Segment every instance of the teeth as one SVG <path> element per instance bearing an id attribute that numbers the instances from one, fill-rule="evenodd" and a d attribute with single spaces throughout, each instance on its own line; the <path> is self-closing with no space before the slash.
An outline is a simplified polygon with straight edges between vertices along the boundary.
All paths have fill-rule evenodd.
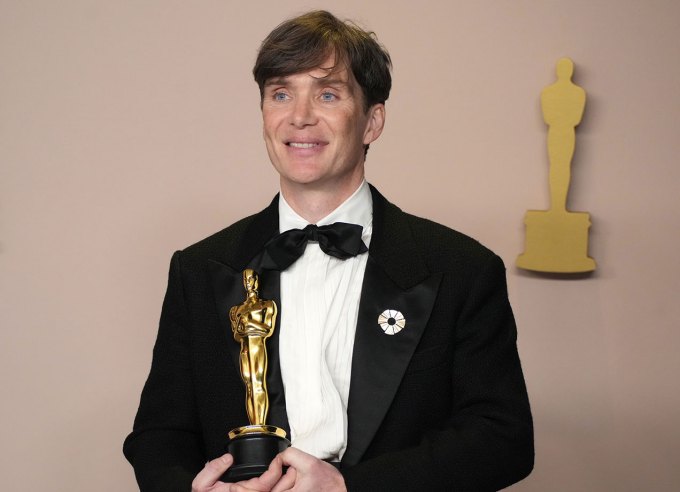
<path id="1" fill-rule="evenodd" d="M 314 147 L 318 145 L 319 144 L 313 143 L 305 143 L 291 142 L 288 144 L 292 147 L 305 149 Z"/>

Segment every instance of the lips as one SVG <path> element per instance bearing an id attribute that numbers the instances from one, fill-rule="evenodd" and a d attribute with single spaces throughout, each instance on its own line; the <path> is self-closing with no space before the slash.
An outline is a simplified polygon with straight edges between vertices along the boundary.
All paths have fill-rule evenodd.
<path id="1" fill-rule="evenodd" d="M 287 145 L 294 148 L 307 149 L 319 146 L 320 144 L 321 143 L 313 142 L 288 142 Z"/>

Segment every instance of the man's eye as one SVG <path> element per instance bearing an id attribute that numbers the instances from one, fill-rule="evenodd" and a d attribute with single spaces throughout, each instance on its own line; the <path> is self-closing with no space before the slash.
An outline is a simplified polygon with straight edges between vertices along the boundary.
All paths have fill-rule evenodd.
<path id="1" fill-rule="evenodd" d="M 321 94 L 321 97 L 322 101 L 327 102 L 334 101 L 336 98 L 335 94 L 334 94 L 330 92 L 325 92 Z"/>
<path id="2" fill-rule="evenodd" d="M 273 98 L 277 101 L 282 101 L 286 100 L 288 96 L 285 93 L 281 92 L 276 92 L 275 94 L 274 92 Z"/>

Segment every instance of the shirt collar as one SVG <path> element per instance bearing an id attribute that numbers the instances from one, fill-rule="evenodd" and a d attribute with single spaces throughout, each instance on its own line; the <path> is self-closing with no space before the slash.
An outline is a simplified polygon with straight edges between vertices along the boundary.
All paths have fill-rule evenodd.
<path id="1" fill-rule="evenodd" d="M 334 210 L 315 224 L 320 226 L 340 222 L 356 224 L 363 226 L 362 239 L 367 246 L 369 245 L 372 229 L 372 218 L 373 214 L 371 193 L 368 184 L 364 179 L 356 191 Z M 291 229 L 302 229 L 310 223 L 296 213 L 280 193 L 279 196 L 279 231 L 284 232 Z"/>

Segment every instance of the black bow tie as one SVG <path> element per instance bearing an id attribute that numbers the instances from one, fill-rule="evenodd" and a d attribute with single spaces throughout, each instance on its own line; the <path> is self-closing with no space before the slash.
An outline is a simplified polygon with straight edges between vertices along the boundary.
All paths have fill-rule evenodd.
<path id="1" fill-rule="evenodd" d="M 363 227 L 359 225 L 339 222 L 330 225 L 318 226 L 311 224 L 302 229 L 292 229 L 280 234 L 266 243 L 264 247 L 263 267 L 283 271 L 295 262 L 305 251 L 308 241 L 316 241 L 323 252 L 329 255 L 343 260 L 368 251 L 361 238 Z"/>

